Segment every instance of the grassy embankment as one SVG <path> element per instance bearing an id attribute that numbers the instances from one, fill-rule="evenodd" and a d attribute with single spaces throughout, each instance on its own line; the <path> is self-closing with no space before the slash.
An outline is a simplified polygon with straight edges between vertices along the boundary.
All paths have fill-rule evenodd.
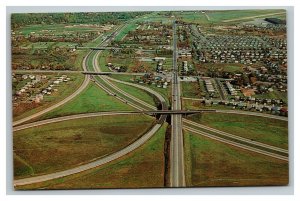
<path id="1" fill-rule="evenodd" d="M 143 145 L 132 152 L 120 158 L 105 165 L 77 174 L 62 178 L 40 183 L 18 187 L 18 189 L 34 189 L 42 187 L 46 189 L 64 189 L 89 188 L 87 189 L 96 188 L 132 188 L 155 187 L 164 187 L 164 141 L 167 124 L 164 124 L 162 128 L 149 140 Z"/>
<path id="2" fill-rule="evenodd" d="M 16 178 L 20 178 L 50 173 L 74 167 L 87 162 L 93 159 L 107 155 L 121 149 L 134 141 L 148 130 L 153 124 L 154 118 L 144 115 L 127 115 L 107 116 L 87 118 L 59 122 L 22 130 L 14 132 L 13 145 L 14 143 L 14 174 Z"/>

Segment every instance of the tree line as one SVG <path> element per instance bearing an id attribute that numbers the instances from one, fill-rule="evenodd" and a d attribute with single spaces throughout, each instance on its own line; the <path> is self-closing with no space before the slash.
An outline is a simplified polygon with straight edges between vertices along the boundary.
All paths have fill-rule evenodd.
<path id="1" fill-rule="evenodd" d="M 98 13 L 94 12 L 82 13 L 84 12 L 80 13 L 16 13 L 11 15 L 11 23 L 13 28 L 27 25 L 36 24 L 68 23 L 96 23 L 103 24 L 108 23 L 117 24 L 122 21 L 132 19 L 138 16 L 144 15 L 150 12 L 104 12 Z"/>

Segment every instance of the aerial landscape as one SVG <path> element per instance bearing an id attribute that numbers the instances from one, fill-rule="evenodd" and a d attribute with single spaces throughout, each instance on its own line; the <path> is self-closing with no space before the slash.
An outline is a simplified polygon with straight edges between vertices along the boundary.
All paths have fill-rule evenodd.
<path id="1" fill-rule="evenodd" d="M 15 13 L 11 15 L 11 43 L 13 139 L 14 190 L 142 188 L 248 186 L 283 186 L 289 184 L 288 111 L 288 68 L 286 10 L 267 9 L 263 10 L 215 10 L 119 12 L 45 13 Z"/>

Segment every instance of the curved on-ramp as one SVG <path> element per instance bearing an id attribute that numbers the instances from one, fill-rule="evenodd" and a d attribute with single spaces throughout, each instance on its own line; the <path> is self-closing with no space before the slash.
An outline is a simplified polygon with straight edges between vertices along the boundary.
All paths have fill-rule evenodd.
<path id="1" fill-rule="evenodd" d="M 278 147 L 263 143 L 255 141 L 252 140 L 247 138 L 232 134 L 219 130 L 206 126 L 196 122 L 185 119 L 183 119 L 183 121 L 185 124 L 195 126 L 195 127 L 216 133 L 222 136 L 228 137 L 232 139 L 238 140 L 243 142 L 264 148 L 270 149 L 271 150 L 280 152 L 286 154 L 288 154 L 288 150 Z"/>
<path id="2" fill-rule="evenodd" d="M 38 117 L 66 103 L 75 97 L 83 91 L 87 86 L 89 82 L 89 76 L 87 75 L 86 74 L 83 82 L 79 88 L 72 94 L 61 101 L 41 111 L 29 116 L 19 120 L 13 122 L 13 127 Z M 88 53 L 84 58 L 82 62 L 83 71 L 88 71 L 87 69 L 86 62 L 88 58 L 92 52 L 92 50 L 88 52 Z M 96 46 L 99 46 L 106 42 L 108 40 L 106 39 L 102 41 Z M 119 30 L 117 29 L 115 32 L 116 32 Z M 54 70 L 53 72 L 55 72 Z"/>
<path id="3" fill-rule="evenodd" d="M 235 110 L 216 110 L 215 112 L 219 113 L 236 114 L 247 115 L 251 116 L 255 116 L 267 118 L 280 120 L 284 121 L 288 121 L 288 118 L 283 116 L 279 116 L 267 114 L 254 112 L 245 111 Z"/>
<path id="4" fill-rule="evenodd" d="M 189 131 L 215 140 L 237 147 L 254 152 L 261 154 L 278 159 L 286 161 L 290 160 L 288 158 L 288 157 L 277 154 L 263 150 L 246 145 L 233 141 L 223 138 L 213 135 L 209 133 L 192 128 L 187 126 L 183 126 L 183 128 Z"/>
<path id="5" fill-rule="evenodd" d="M 36 118 L 66 103 L 71 100 L 83 91 L 87 86 L 89 82 L 89 78 L 86 74 L 83 82 L 79 88 L 72 94 L 61 101 L 41 111 L 29 116 L 14 122 L 13 123 L 13 127 L 28 121 L 32 119 Z M 85 72 L 86 70 L 87 72 L 86 61 L 92 51 L 90 51 L 84 58 L 82 62 L 82 66 Z"/>
<path id="6" fill-rule="evenodd" d="M 145 134 L 137 140 L 128 146 L 114 153 L 100 159 L 94 161 L 87 164 L 81 165 L 77 167 L 66 170 L 44 175 L 22 179 L 14 180 L 14 186 L 18 186 L 36 183 L 42 182 L 59 178 L 82 172 L 99 166 L 105 164 L 123 156 L 129 153 L 139 147 L 152 137 L 159 129 L 162 125 L 162 123 L 157 123 Z M 104 115 L 115 115 L 126 114 L 128 113 L 106 112 L 100 113 L 80 114 L 78 115 L 66 116 L 53 119 L 49 119 L 38 122 L 31 123 L 26 125 L 22 125 L 14 128 L 14 131 L 30 128 L 36 126 L 63 121 L 81 118 L 92 117 Z M 73 98 L 77 95 L 88 85 L 89 79 L 86 74 L 84 83 L 81 86 L 79 91 L 79 89 L 70 96 L 57 104 L 51 107 L 36 114 L 13 123 L 15 127 L 16 126 L 38 116 L 39 116 L 65 103 Z M 142 86 L 124 82 L 125 84 L 131 85 L 140 88 L 149 92 L 156 96 L 161 102 L 164 107 L 165 103 L 165 99 L 158 93 L 151 89 Z M 86 60 L 92 51 L 91 50 L 88 55 L 84 58 L 83 64 L 85 72 L 86 70 Z M 114 81 L 122 82 L 118 80 Z M 92 64 L 97 63 L 96 61 Z M 127 114 L 132 114 L 131 112 Z"/>
<path id="7" fill-rule="evenodd" d="M 128 146 L 114 153 L 102 158 L 86 164 L 73 168 L 66 170 L 53 173 L 39 176 L 31 177 L 22 179 L 14 180 L 14 186 L 19 186 L 37 183 L 55 179 L 71 175 L 85 171 L 94 168 L 112 161 L 121 157 L 129 153 L 142 145 L 154 135 L 159 129 L 163 125 L 159 124 L 155 124 L 149 131 L 134 142 Z M 76 115 L 61 117 L 53 119 L 45 120 L 20 126 L 15 128 L 15 131 L 33 127 L 36 126 L 63 121 L 81 118 L 85 118 L 92 117 L 107 115 L 121 115 L 132 114 L 130 113 L 106 112 L 101 113 L 96 113 Z"/>

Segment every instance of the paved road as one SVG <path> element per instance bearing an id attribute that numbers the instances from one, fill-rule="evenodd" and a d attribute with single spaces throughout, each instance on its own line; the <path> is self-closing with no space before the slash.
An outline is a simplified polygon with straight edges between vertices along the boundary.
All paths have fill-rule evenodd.
<path id="1" fill-rule="evenodd" d="M 187 126 L 183 126 L 183 128 L 187 130 L 196 134 L 198 134 L 215 140 L 228 144 L 234 146 L 247 150 L 261 154 L 272 157 L 278 159 L 286 161 L 288 161 L 288 157 L 277 154 L 263 150 L 259 149 L 243 144 L 226 139 L 210 134 L 206 132 L 195 129 Z"/>
<path id="2" fill-rule="evenodd" d="M 182 116 L 179 114 L 172 114 L 171 117 L 172 132 L 170 146 L 170 187 L 184 187 L 185 185 L 184 158 L 183 140 L 182 127 Z M 178 75 L 177 58 L 177 45 L 176 28 L 176 24 L 174 21 L 173 26 L 173 68 L 172 91 L 172 110 L 181 110 L 180 87 L 180 83 Z"/>
<path id="3" fill-rule="evenodd" d="M 89 71 L 85 70 L 83 71 L 77 70 L 79 71 L 73 70 L 12 70 L 13 73 L 73 73 L 90 74 L 97 74 L 97 73 L 93 71 Z M 101 74 L 105 74 L 110 75 L 108 74 L 117 75 L 136 75 L 140 76 L 145 75 L 145 73 L 141 73 L 123 72 L 116 72 L 111 71 L 107 72 L 100 72 Z"/>
<path id="4" fill-rule="evenodd" d="M 63 171 L 57 172 L 50 174 L 39 176 L 22 179 L 14 180 L 14 186 L 18 186 L 37 183 L 55 179 L 71 175 L 85 171 L 105 164 L 112 161 L 117 159 L 127 154 L 136 149 L 142 145 L 147 141 L 158 131 L 161 126 L 161 124 L 156 124 L 155 126 L 151 128 L 148 132 L 134 142 L 128 146 L 112 154 L 102 158 L 86 164 L 78 166 L 78 167 L 70 169 Z M 95 116 L 95 114 L 85 114 L 83 115 L 88 115 Z M 73 115 L 74 118 L 78 118 L 77 115 Z M 70 118 L 70 116 L 68 120 L 72 119 Z M 88 117 L 90 116 L 86 116 L 84 117 Z"/>
<path id="5" fill-rule="evenodd" d="M 209 22 L 210 20 L 210 19 L 209 15 L 206 14 L 208 13 L 204 13 L 204 14 L 206 17 Z"/>
<path id="6" fill-rule="evenodd" d="M 83 91 L 87 86 L 89 82 L 89 78 L 86 74 L 83 82 L 79 88 L 72 94 L 61 101 L 41 111 L 29 116 L 14 122 L 13 121 L 13 126 L 15 126 L 23 123 L 30 120 L 38 117 L 60 106 L 66 103 L 75 97 Z M 84 71 L 87 71 L 86 61 L 92 51 L 88 51 L 90 52 L 85 56 L 83 60 L 82 65 Z M 106 42 L 107 40 L 107 39 L 103 41 L 100 42 L 99 46 Z M 113 36 L 118 30 L 117 28 L 117 30 L 113 32 Z"/>
<path id="7" fill-rule="evenodd" d="M 66 103 L 75 97 L 83 91 L 87 86 L 89 82 L 89 80 L 88 75 L 86 75 L 83 82 L 79 88 L 72 94 L 61 101 L 39 112 L 35 113 L 34 114 L 24 118 L 17 121 L 13 122 L 13 126 L 16 126 L 30 120 L 38 117 Z M 86 60 L 88 57 L 90 53 L 90 51 L 85 57 L 82 63 L 83 69 L 86 70 Z"/>
<path id="8" fill-rule="evenodd" d="M 17 131 L 30 128 L 39 126 L 47 124 L 53 123 L 70 120 L 85 118 L 102 116 L 121 115 L 126 115 L 135 114 L 139 114 L 128 111 L 123 111 L 121 112 L 104 112 L 90 113 L 80 114 L 65 116 L 49 119 L 39 121 L 21 125 L 14 127 L 13 130 L 14 132 Z"/>
<path id="9" fill-rule="evenodd" d="M 225 110 L 216 110 L 216 112 L 221 113 L 229 113 L 236 114 L 247 115 L 263 117 L 268 118 L 281 120 L 286 121 L 288 121 L 288 117 L 275 115 L 262 113 L 259 112 L 245 111 L 237 109 L 235 110 L 227 110 L 223 109 Z M 182 99 L 191 100 L 199 101 L 203 101 L 205 99 L 195 98 L 182 97 Z M 218 101 L 223 101 L 221 100 L 215 100 Z M 260 104 L 258 104 L 262 106 L 264 105 Z M 239 102 L 234 102 L 237 103 Z M 213 106 L 212 109 L 214 108 Z"/>
<path id="10" fill-rule="evenodd" d="M 106 79 L 120 83 L 124 84 L 138 88 L 139 88 L 152 94 L 157 97 L 159 101 L 160 101 L 162 105 L 165 105 L 162 109 L 166 109 L 166 104 L 166 102 L 163 96 L 159 93 L 155 91 L 150 88 L 140 85 L 133 83 L 123 81 L 109 77 L 106 77 Z"/>
<path id="11" fill-rule="evenodd" d="M 109 89 L 109 88 L 105 86 L 101 83 L 97 81 L 95 81 L 95 84 L 99 87 L 103 89 L 105 91 L 110 95 L 114 96 L 114 97 L 122 102 L 131 106 L 134 108 L 135 108 L 140 111 L 144 111 L 144 108 L 138 105 L 127 99 L 120 96 L 115 95 L 115 93 Z"/>
<path id="12" fill-rule="evenodd" d="M 161 126 L 166 119 L 164 115 L 160 118 L 164 120 L 162 121 L 152 127 L 153 128 L 136 141 L 125 148 L 115 153 L 103 158 L 87 164 L 74 168 L 67 170 L 46 175 L 17 180 L 13 181 L 15 186 L 36 183 L 66 176 L 78 173 L 98 166 L 102 165 L 118 158 L 127 154 L 137 148 L 143 144 L 155 134 Z M 54 119 L 45 120 L 40 122 L 35 122 L 31 124 L 25 125 L 21 125 L 20 127 L 16 127 L 14 131 L 28 128 L 39 125 L 43 125 L 49 123 L 53 123 L 55 122 L 69 120 L 75 118 L 80 118 L 100 115 L 125 114 L 133 114 L 131 113 L 119 113 L 107 112 L 105 113 L 96 113 L 76 115 Z M 165 102 L 164 98 L 156 92 L 152 90 L 147 88 L 147 91 L 152 92 L 156 95 L 159 100 Z M 97 63 L 95 57 L 92 59 L 94 60 L 93 64 Z M 128 84 L 130 83 L 125 83 Z"/>
<path id="13" fill-rule="evenodd" d="M 191 127 L 191 125 L 195 127 L 216 133 L 222 136 L 228 137 L 235 140 L 246 143 L 248 144 L 257 146 L 263 148 L 267 148 L 267 149 L 283 153 L 284 154 L 288 154 L 288 150 L 273 146 L 255 141 L 242 137 L 235 135 L 222 131 L 206 126 L 186 119 L 183 119 L 183 121 L 187 126 Z"/>
<path id="14" fill-rule="evenodd" d="M 156 107 L 147 103 L 146 102 L 139 99 L 135 97 L 128 93 L 127 93 L 116 86 L 112 83 L 107 80 L 107 76 L 98 76 L 99 78 L 114 90 L 125 96 L 128 102 L 131 102 L 131 104 L 134 104 L 133 102 L 127 99 L 130 99 L 136 102 L 145 107 L 148 109 L 156 110 Z M 101 72 L 101 69 L 98 64 L 97 59 L 98 58 L 100 53 L 101 53 L 101 50 L 94 55 L 93 60 L 93 68 L 95 71 L 96 72 Z M 113 93 L 110 89 L 106 87 L 105 87 L 102 83 L 102 87 L 106 88 L 106 90 L 110 90 L 112 94 Z M 100 84 L 101 84 L 101 83 L 97 81 L 97 79 L 94 80 Z M 137 106 L 138 108 L 139 106 L 135 104 Z M 114 79 L 112 80 L 117 80 L 115 79 Z M 127 84 L 127 82 L 124 83 Z M 106 45 L 108 44 L 107 42 Z"/>
<path id="15" fill-rule="evenodd" d="M 236 110 L 216 110 L 217 113 L 222 113 L 235 114 L 246 115 L 262 117 L 274 119 L 286 121 L 288 121 L 288 118 L 283 116 L 279 116 L 267 114 L 262 113 L 252 112 Z"/>

